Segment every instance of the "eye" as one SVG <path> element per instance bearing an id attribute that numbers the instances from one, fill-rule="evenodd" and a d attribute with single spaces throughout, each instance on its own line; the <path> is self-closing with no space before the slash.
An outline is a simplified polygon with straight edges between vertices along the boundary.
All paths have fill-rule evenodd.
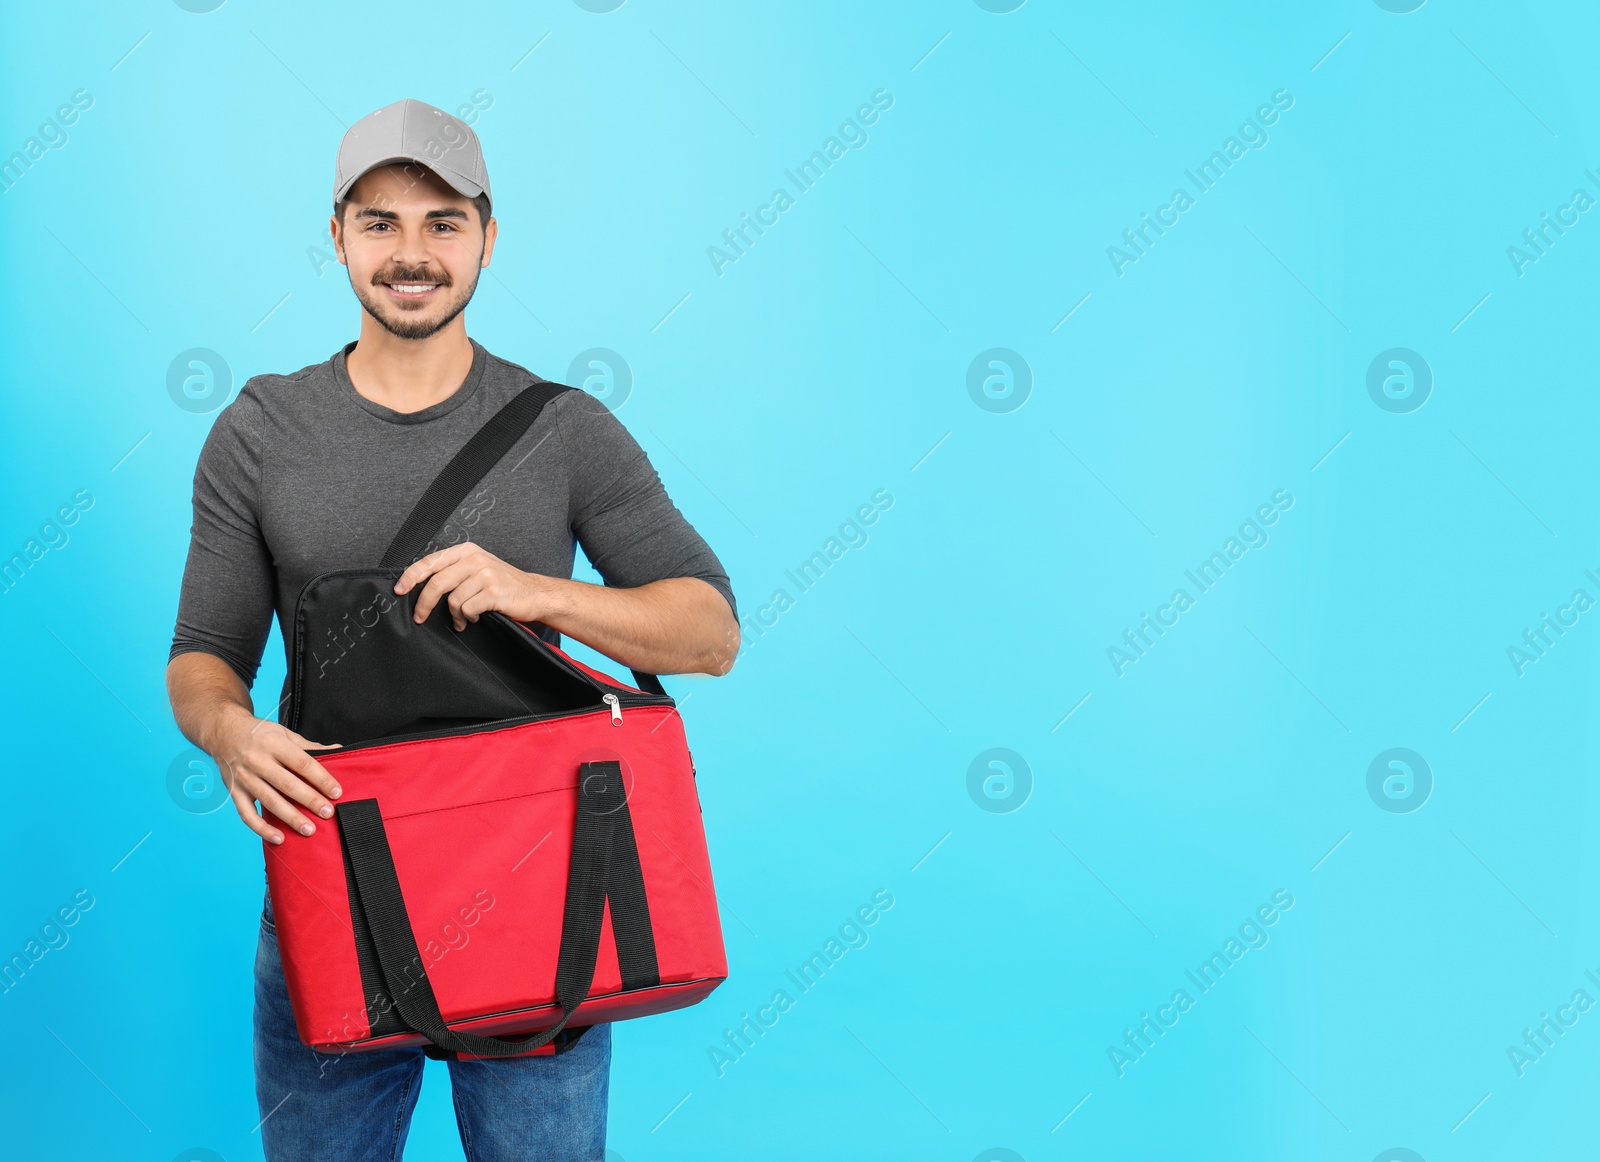
<path id="1" fill-rule="evenodd" d="M 445 230 L 453 232 L 456 228 L 451 223 L 443 221 L 437 221 L 433 224 L 437 227 L 443 227 Z"/>

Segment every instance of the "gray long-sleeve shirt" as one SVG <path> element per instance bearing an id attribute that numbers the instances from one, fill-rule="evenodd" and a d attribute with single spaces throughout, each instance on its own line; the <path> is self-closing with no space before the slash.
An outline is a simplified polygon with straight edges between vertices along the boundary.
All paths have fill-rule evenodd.
<path id="1" fill-rule="evenodd" d="M 306 581 L 330 569 L 375 567 L 421 491 L 473 433 L 522 388 L 542 378 L 489 353 L 474 340 L 472 367 L 460 388 L 445 400 L 415 413 L 398 413 L 358 394 L 344 366 L 354 341 L 325 361 L 288 375 L 256 375 L 218 416 L 200 454 L 194 482 L 192 530 L 170 658 L 191 650 L 215 654 L 252 686 L 275 611 L 287 650 L 291 648 L 295 602 Z M 721 592 L 738 615 L 731 584 L 717 557 L 670 500 L 644 450 L 603 404 L 583 391 L 560 392 L 507 455 L 487 474 L 434 539 L 435 549 L 469 540 L 521 570 L 570 579 L 577 543 L 608 585 L 631 587 L 670 577 L 700 577 Z"/>

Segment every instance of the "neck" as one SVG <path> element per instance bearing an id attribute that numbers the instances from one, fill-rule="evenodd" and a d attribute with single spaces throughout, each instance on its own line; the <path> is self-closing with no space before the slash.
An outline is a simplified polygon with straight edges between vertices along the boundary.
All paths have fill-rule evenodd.
<path id="1" fill-rule="evenodd" d="M 359 395 L 402 414 L 418 411 L 447 399 L 461 386 L 472 366 L 473 350 L 465 330 L 464 313 L 426 340 L 399 339 L 364 311 L 357 345 L 346 358 L 346 372 Z"/>

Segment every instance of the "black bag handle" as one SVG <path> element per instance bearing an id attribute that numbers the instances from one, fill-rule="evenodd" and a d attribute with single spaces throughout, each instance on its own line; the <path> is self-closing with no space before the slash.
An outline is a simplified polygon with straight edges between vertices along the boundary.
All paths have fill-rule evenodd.
<path id="1" fill-rule="evenodd" d="M 615 942 L 624 991 L 660 985 L 657 956 L 635 836 L 618 761 L 581 763 L 578 774 L 578 802 L 557 969 L 556 998 L 563 1012 L 558 1023 L 543 1031 L 514 1041 L 452 1030 L 445 1024 L 414 937 L 376 798 L 337 803 L 336 818 L 356 884 L 351 899 L 356 931 L 369 933 L 385 989 L 406 1022 L 444 1052 L 495 1058 L 523 1054 L 549 1043 L 563 1030 L 592 987 L 604 914 L 609 899 Z"/>
<path id="2" fill-rule="evenodd" d="M 491 417 L 456 453 L 423 492 L 402 524 L 379 563 L 382 568 L 405 568 L 423 555 L 434 534 L 445 523 L 470 491 L 508 452 L 537 419 L 547 404 L 562 392 L 577 389 L 564 385 L 546 381 L 529 385 Z M 666 692 L 656 675 L 630 670 L 639 689 L 664 697 Z"/>

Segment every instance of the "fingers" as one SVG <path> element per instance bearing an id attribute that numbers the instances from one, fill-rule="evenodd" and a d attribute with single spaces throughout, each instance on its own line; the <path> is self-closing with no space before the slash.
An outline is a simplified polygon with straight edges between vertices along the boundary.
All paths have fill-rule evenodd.
<path id="1" fill-rule="evenodd" d="M 480 551 L 473 542 L 467 541 L 424 556 L 405 569 L 397 580 L 394 591 L 398 594 L 405 594 L 415 585 L 441 568 L 470 553 Z"/>
<path id="2" fill-rule="evenodd" d="M 317 791 L 335 799 L 343 792 L 330 772 L 306 752 L 306 748 L 324 750 L 339 748 L 340 744 L 327 744 L 314 742 L 287 728 L 279 726 L 277 730 L 265 739 L 270 759 L 308 783 Z M 331 817 L 333 807 L 318 795 L 302 801 L 324 818 Z M 272 774 L 272 763 L 257 762 L 252 768 L 261 774 Z"/>
<path id="3" fill-rule="evenodd" d="M 268 842 L 280 845 L 284 839 L 284 834 L 256 813 L 253 796 L 236 781 L 230 792 L 230 796 L 242 820 L 249 828 Z"/>
<path id="4" fill-rule="evenodd" d="M 264 772 L 258 778 L 257 797 L 265 807 L 271 805 L 275 813 L 288 824 L 304 835 L 312 835 L 316 829 L 314 821 L 297 808 L 304 807 L 324 819 L 332 818 L 333 806 L 308 779 L 304 773 L 286 766 L 281 766 Z"/>
<path id="5" fill-rule="evenodd" d="M 457 631 L 463 630 L 468 621 L 477 621 L 481 612 L 498 607 L 496 598 L 495 579 L 491 570 L 484 568 L 476 571 L 462 581 L 450 592 L 447 603 L 449 607 L 454 627 Z"/>
<path id="6" fill-rule="evenodd" d="M 281 821 L 301 834 L 308 836 L 315 832 L 315 824 L 296 808 L 295 804 L 281 790 L 265 777 L 258 777 L 254 780 L 254 795 L 264 810 L 269 810 Z M 280 772 L 279 779 L 286 784 L 299 782 L 286 772 Z M 282 843 L 281 832 L 276 842 Z"/>
<path id="7" fill-rule="evenodd" d="M 421 557 L 405 569 L 395 583 L 394 592 L 398 594 L 405 594 L 416 584 L 428 576 L 443 563 L 442 558 L 452 550 L 447 549 Z"/>
<path id="8" fill-rule="evenodd" d="M 304 816 L 280 793 L 260 776 L 240 771 L 231 789 L 231 796 L 241 818 L 249 828 L 271 843 L 280 844 L 284 842 L 284 833 L 256 812 L 254 804 L 258 799 L 264 811 L 270 811 L 280 820 L 305 835 L 313 834 L 314 825 Z"/>
<path id="9" fill-rule="evenodd" d="M 325 818 L 333 816 L 333 807 L 324 796 L 336 798 L 343 792 L 336 780 L 320 763 L 303 751 L 295 750 L 283 757 L 283 765 L 301 780 L 300 785 L 306 787 L 307 795 L 294 795 L 297 799 Z"/>
<path id="10" fill-rule="evenodd" d="M 452 613 L 456 619 L 456 629 L 463 629 L 466 621 L 476 622 L 483 613 L 502 607 L 491 579 L 481 576 L 473 576 L 453 591 L 449 602 Z"/>
<path id="11" fill-rule="evenodd" d="M 285 736 L 298 747 L 305 749 L 329 749 L 341 746 L 342 744 L 332 743 L 334 744 L 315 742 L 305 738 L 301 735 L 285 727 L 284 732 Z"/>
<path id="12" fill-rule="evenodd" d="M 457 561 L 435 572 L 417 594 L 413 617 L 415 622 L 420 624 L 426 620 L 440 599 L 473 573 L 477 567 L 475 563 L 467 561 Z"/>
<path id="13" fill-rule="evenodd" d="M 226 778 L 232 799 L 246 825 L 270 843 L 283 843 L 284 833 L 256 812 L 253 804 L 256 799 L 281 822 L 306 836 L 315 833 L 315 822 L 297 808 L 297 804 L 325 819 L 333 817 L 333 807 L 326 796 L 338 797 L 343 792 L 333 775 L 303 749 L 302 745 L 329 750 L 329 744 L 313 743 L 278 724 L 266 724 L 266 729 L 252 733 L 251 745 L 226 765 Z"/>

